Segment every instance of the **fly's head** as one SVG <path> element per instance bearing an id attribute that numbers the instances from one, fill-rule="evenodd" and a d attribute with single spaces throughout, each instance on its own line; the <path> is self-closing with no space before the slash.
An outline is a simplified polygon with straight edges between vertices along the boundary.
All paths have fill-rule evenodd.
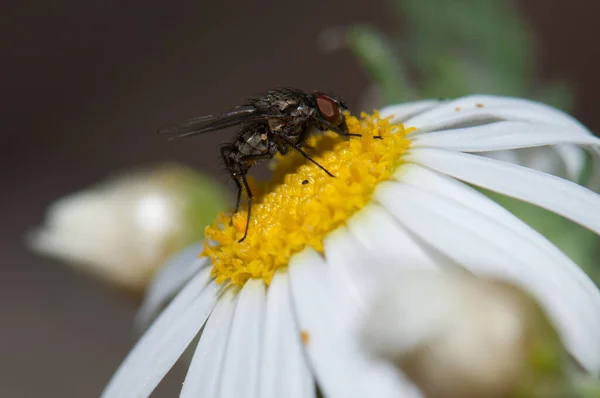
<path id="1" fill-rule="evenodd" d="M 316 108 L 317 121 L 321 128 L 324 130 L 330 129 L 332 126 L 337 128 L 343 132 L 348 134 L 348 129 L 345 116 L 344 111 L 348 110 L 347 106 L 342 102 L 326 94 L 317 92 L 313 94 L 315 110 Z"/>

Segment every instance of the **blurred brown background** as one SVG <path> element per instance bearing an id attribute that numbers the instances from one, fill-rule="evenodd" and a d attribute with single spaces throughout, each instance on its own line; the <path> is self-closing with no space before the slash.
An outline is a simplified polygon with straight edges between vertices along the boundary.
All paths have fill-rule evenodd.
<path id="1" fill-rule="evenodd" d="M 3 7 L 0 18 L 2 115 L 0 134 L 0 180 L 2 184 L 0 214 L 0 397 L 96 397 L 133 343 L 131 324 L 136 304 L 124 296 L 53 261 L 33 255 L 25 249 L 22 238 L 28 227 L 41 223 L 45 206 L 59 196 L 81 189 L 121 169 L 166 160 L 177 160 L 218 175 L 225 182 L 217 156 L 217 144 L 230 138 L 217 133 L 185 142 L 166 142 L 154 133 L 159 125 L 193 116 L 219 111 L 239 103 L 245 96 L 273 87 L 287 85 L 307 89 L 328 89 L 343 95 L 352 107 L 368 84 L 366 78 L 348 51 L 324 54 L 317 48 L 316 37 L 323 28 L 367 21 L 388 30 L 395 28 L 385 1 L 360 1 L 306 0 L 294 3 L 274 0 L 217 2 L 183 1 L 166 3 L 134 1 L 83 2 L 68 0 L 57 3 L 29 0 Z M 521 0 L 518 4 L 538 35 L 541 76 L 570 78 L 576 95 L 576 116 L 597 132 L 600 128 L 600 113 L 596 109 L 600 88 L 598 33 L 599 2 L 582 0 L 565 2 L 542 0 Z M 154 395 L 167 397 L 182 380 L 183 368 L 177 369 Z"/>

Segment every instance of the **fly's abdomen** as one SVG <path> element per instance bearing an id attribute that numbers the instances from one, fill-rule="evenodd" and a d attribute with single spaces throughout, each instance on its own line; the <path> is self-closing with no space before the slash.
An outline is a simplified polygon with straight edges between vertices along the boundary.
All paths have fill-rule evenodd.
<path id="1" fill-rule="evenodd" d="M 240 152 L 249 155 L 267 154 L 268 150 L 268 137 L 267 130 L 263 128 L 252 128 L 242 134 L 241 138 L 238 143 Z"/>

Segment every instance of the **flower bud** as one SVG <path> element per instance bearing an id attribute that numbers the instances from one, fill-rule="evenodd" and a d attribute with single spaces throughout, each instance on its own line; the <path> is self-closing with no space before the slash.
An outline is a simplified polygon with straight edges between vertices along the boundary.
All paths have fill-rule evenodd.
<path id="1" fill-rule="evenodd" d="M 44 225 L 28 235 L 28 243 L 35 251 L 66 261 L 75 267 L 110 282 L 133 291 L 142 291 L 155 271 L 172 254 L 193 242 L 201 240 L 204 228 L 214 217 L 226 201 L 221 187 L 200 174 L 181 166 L 169 165 L 149 170 L 132 172 L 116 177 L 85 190 L 60 199 L 49 207 Z"/>
<path id="2" fill-rule="evenodd" d="M 447 398 L 506 397 L 526 396 L 553 397 L 564 396 L 564 364 L 567 359 L 559 337 L 541 309 L 531 297 L 517 287 L 505 282 L 480 279 L 466 273 L 430 272 L 412 272 L 406 274 L 401 280 L 387 288 L 374 302 L 363 330 L 364 343 L 378 356 L 392 362 L 418 386 L 427 397 Z"/>

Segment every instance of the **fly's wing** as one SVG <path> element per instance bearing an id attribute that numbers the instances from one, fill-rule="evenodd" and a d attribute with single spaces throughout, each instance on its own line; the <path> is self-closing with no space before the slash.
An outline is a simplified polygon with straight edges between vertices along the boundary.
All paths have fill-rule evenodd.
<path id="1" fill-rule="evenodd" d="M 169 125 L 159 130 L 159 134 L 175 135 L 177 137 L 184 137 L 223 129 L 245 123 L 267 119 L 277 115 L 269 115 L 264 111 L 253 106 L 249 105 L 237 107 L 230 111 L 219 115 L 209 115 L 191 119 L 185 122 Z"/>

